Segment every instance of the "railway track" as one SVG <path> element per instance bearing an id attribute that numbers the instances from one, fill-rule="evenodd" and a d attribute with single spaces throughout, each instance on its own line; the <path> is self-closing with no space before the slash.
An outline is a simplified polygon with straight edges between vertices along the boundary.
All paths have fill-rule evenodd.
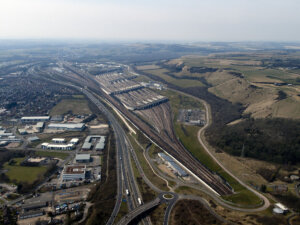
<path id="1" fill-rule="evenodd" d="M 70 65 L 65 65 L 65 69 L 66 68 L 80 77 L 82 77 L 82 81 L 81 85 L 87 86 L 89 88 L 95 93 L 105 97 L 108 101 L 112 104 L 132 123 L 152 140 L 181 163 L 215 191 L 220 195 L 228 195 L 233 193 L 233 190 L 219 177 L 207 168 L 198 160 L 188 152 L 177 138 L 171 138 L 161 137 L 161 134 L 151 128 L 146 124 L 132 112 L 126 109 L 118 100 L 102 91 L 95 77 L 72 68 Z M 176 137 L 172 128 L 171 136 Z M 77 78 L 76 80 L 77 84 L 78 82 Z"/>

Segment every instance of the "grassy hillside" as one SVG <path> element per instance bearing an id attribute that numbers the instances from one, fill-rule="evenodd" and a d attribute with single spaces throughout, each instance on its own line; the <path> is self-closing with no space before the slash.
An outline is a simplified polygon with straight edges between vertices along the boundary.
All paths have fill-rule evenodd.
<path id="1" fill-rule="evenodd" d="M 299 54 L 277 54 L 270 52 L 265 53 L 253 53 L 212 55 L 205 57 L 189 56 L 157 64 L 160 68 L 152 66 L 150 70 L 141 70 L 140 72 L 152 79 L 165 83 L 170 87 L 187 93 L 205 100 L 210 105 L 212 113 L 212 124 L 207 131 L 207 135 L 211 144 L 221 150 L 236 155 L 241 151 L 242 146 L 247 144 L 246 156 L 274 162 L 285 163 L 290 162 L 294 164 L 300 151 L 297 140 L 298 136 L 296 132 L 289 132 L 290 128 L 298 131 L 300 124 L 288 119 L 300 119 L 300 78 L 299 67 L 298 70 L 290 57 L 300 58 Z M 195 84 L 194 86 L 181 85 L 183 78 Z M 171 78 L 178 81 L 170 82 Z M 246 118 L 254 118 L 257 120 L 250 120 Z M 282 147 L 286 144 L 292 147 Z M 202 83 L 198 86 L 195 81 Z M 254 133 L 250 129 L 257 129 Z M 231 137 L 232 132 L 237 135 Z M 271 156 L 265 158 L 266 154 Z"/>

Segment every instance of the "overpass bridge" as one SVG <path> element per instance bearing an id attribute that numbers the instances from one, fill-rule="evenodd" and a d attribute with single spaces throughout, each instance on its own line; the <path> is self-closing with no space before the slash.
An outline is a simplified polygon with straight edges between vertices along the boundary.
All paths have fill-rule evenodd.
<path id="1" fill-rule="evenodd" d="M 136 208 L 127 214 L 123 217 L 121 219 L 117 224 L 118 225 L 125 225 L 129 224 L 132 220 L 145 212 L 157 206 L 162 203 L 160 197 L 158 197 L 152 201 L 142 205 Z"/>

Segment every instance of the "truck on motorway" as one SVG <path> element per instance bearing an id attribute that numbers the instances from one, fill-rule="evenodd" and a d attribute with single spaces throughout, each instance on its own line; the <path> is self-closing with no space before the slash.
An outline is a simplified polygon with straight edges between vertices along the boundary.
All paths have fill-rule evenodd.
<path id="1" fill-rule="evenodd" d="M 127 188 L 125 191 L 127 196 L 131 195 L 130 194 L 129 190 Z"/>
<path id="2" fill-rule="evenodd" d="M 139 205 L 142 205 L 142 202 L 140 198 L 136 199 L 138 200 Z"/>

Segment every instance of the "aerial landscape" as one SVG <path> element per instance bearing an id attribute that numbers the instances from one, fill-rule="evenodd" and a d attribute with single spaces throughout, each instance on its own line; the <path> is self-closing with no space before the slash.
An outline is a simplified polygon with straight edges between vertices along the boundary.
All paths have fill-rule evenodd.
<path id="1" fill-rule="evenodd" d="M 109 3 L 91 0 L 84 2 L 74 0 L 50 1 L 29 0 L 26 4 L 19 0 L 4 0 L 0 12 L 0 224 L 9 225 L 45 224 L 112 225 L 134 224 L 153 225 L 235 224 L 246 225 L 300 224 L 300 33 L 294 31 L 300 20 L 296 10 L 300 3 L 290 0 L 286 2 L 276 1 L 265 12 L 258 8 L 259 4 L 268 5 L 270 0 L 247 1 L 228 0 L 228 6 L 218 0 L 209 1 L 192 1 L 185 6 L 181 1 L 141 2 L 130 0 L 126 3 L 116 0 Z M 213 8 L 217 11 L 214 15 L 207 12 Z M 231 29 L 232 34 L 225 33 L 226 28 Z"/>

